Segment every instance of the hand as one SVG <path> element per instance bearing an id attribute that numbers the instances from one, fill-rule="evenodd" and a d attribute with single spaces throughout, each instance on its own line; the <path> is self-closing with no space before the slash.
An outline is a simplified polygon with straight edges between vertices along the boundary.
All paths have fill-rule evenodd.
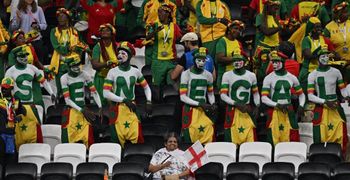
<path id="1" fill-rule="evenodd" d="M 297 110 L 297 116 L 301 118 L 302 117 L 304 116 L 304 108 L 300 106 L 299 106 Z"/>
<path id="2" fill-rule="evenodd" d="M 25 116 L 27 112 L 25 107 L 21 104 L 19 104 L 16 114 L 18 115 L 21 114 Z"/>
<path id="3" fill-rule="evenodd" d="M 136 112 L 136 105 L 131 101 L 127 99 L 124 99 L 123 103 L 125 103 L 128 108 L 129 108 L 131 112 Z"/>
<path id="4" fill-rule="evenodd" d="M 18 9 L 16 12 L 17 19 L 20 23 L 21 19 L 21 13 Z"/>
<path id="5" fill-rule="evenodd" d="M 85 118 L 86 118 L 88 122 L 92 124 L 95 120 L 96 117 L 94 113 L 87 108 L 85 107 L 82 112 Z"/>
<path id="6" fill-rule="evenodd" d="M 331 109 L 336 109 L 338 105 L 336 101 L 326 101 L 325 104 Z"/>
<path id="7" fill-rule="evenodd" d="M 280 110 L 284 113 L 288 112 L 288 105 L 278 104 L 277 103 L 276 108 L 278 108 Z"/>
<path id="8" fill-rule="evenodd" d="M 161 165 L 161 169 L 163 169 L 170 166 L 172 164 L 170 163 L 172 162 L 168 161 L 162 164 Z"/>
<path id="9" fill-rule="evenodd" d="M 235 107 L 241 111 L 243 113 L 247 113 L 249 109 L 247 105 L 243 104 L 236 104 Z"/>
<path id="10" fill-rule="evenodd" d="M 218 22 L 223 24 L 227 26 L 229 24 L 229 20 L 225 18 L 220 18 L 219 17 Z"/>
<path id="11" fill-rule="evenodd" d="M 151 115 L 152 113 L 152 102 L 147 101 L 146 106 L 146 111 L 147 115 Z"/>
<path id="12" fill-rule="evenodd" d="M 17 116 L 14 118 L 14 122 L 21 122 L 22 118 L 21 116 Z"/>

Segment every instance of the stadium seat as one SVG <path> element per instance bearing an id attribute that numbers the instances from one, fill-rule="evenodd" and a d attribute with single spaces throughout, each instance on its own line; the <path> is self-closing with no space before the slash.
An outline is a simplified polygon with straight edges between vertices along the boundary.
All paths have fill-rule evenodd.
<path id="1" fill-rule="evenodd" d="M 319 162 L 329 164 L 331 168 L 335 167 L 335 165 L 341 162 L 342 162 L 343 158 L 342 157 L 342 152 L 341 145 L 336 143 L 315 143 L 310 146 L 310 154 L 309 161 L 312 162 Z"/>
<path id="2" fill-rule="evenodd" d="M 232 163 L 228 165 L 227 170 L 226 176 L 226 180 L 258 180 L 259 178 L 259 166 L 257 163 L 249 162 L 235 162 L 237 163 Z"/>
<path id="3" fill-rule="evenodd" d="M 299 172 L 298 179 L 299 180 L 330 180 L 331 174 L 331 170 L 329 165 L 328 164 L 312 162 L 307 162 L 300 164 L 298 172 Z"/>
<path id="4" fill-rule="evenodd" d="M 173 104 L 153 104 L 152 107 L 152 114 L 151 118 L 153 125 L 159 126 L 162 130 L 161 134 L 162 133 L 164 133 L 177 130 L 176 129 L 175 123 L 176 125 L 175 111 L 175 105 Z"/>
<path id="5" fill-rule="evenodd" d="M 153 146 L 154 150 L 156 151 L 164 147 L 164 137 L 163 133 L 158 133 L 155 131 L 151 131 L 147 130 L 147 132 L 143 127 L 143 133 L 144 143 Z M 150 127 L 149 125 L 148 127 Z"/>
<path id="6" fill-rule="evenodd" d="M 205 145 L 205 149 L 206 151 L 210 162 L 217 162 L 223 164 L 224 169 L 224 173 L 226 173 L 227 166 L 231 163 L 234 162 L 236 162 L 236 149 L 237 149 L 236 145 L 230 142 L 210 142 L 212 143 L 208 143 Z"/>
<path id="7" fill-rule="evenodd" d="M 183 151 L 185 151 L 190 147 L 194 144 L 193 143 L 189 143 L 181 142 L 179 143 L 178 144 L 178 148 Z"/>
<path id="8" fill-rule="evenodd" d="M 45 120 L 44 124 L 56 124 L 61 125 L 62 119 L 62 113 L 66 105 L 62 104 L 59 104 L 55 106 L 51 106 L 47 109 L 46 122 Z"/>
<path id="9" fill-rule="evenodd" d="M 128 144 L 125 148 L 123 157 L 122 162 L 131 162 L 138 163 L 142 165 L 143 165 L 144 169 L 147 170 L 151 159 L 154 153 L 154 150 L 153 146 L 146 144 Z"/>
<path id="10" fill-rule="evenodd" d="M 97 144 L 92 144 L 89 149 L 89 162 L 102 162 L 107 164 L 108 166 L 108 170 L 109 174 L 112 174 L 113 167 L 115 163 L 117 163 L 121 161 L 121 147 L 119 144 L 113 143 L 95 143 Z"/>
<path id="11" fill-rule="evenodd" d="M 141 72 L 142 68 L 145 64 L 145 47 L 141 47 L 143 48 L 135 48 L 136 55 L 132 58 L 130 62 L 132 65 L 136 65 Z"/>
<path id="12" fill-rule="evenodd" d="M 222 180 L 223 178 L 223 165 L 220 163 L 213 162 L 209 162 L 198 169 L 194 172 L 196 180 Z"/>
<path id="13" fill-rule="evenodd" d="M 52 163 L 47 163 L 43 165 L 41 171 L 41 175 L 40 180 L 71 180 L 73 176 L 73 168 L 72 164 L 68 163 L 59 162 L 56 162 Z"/>
<path id="14" fill-rule="evenodd" d="M 42 165 L 46 163 L 50 162 L 50 158 L 51 150 L 50 145 L 46 144 L 38 143 L 33 143 L 31 144 L 22 144 L 19 149 L 18 157 L 18 161 L 21 163 L 32 163 L 36 164 L 38 172 L 38 174 L 40 174 Z"/>
<path id="15" fill-rule="evenodd" d="M 272 147 L 271 144 L 270 144 L 266 142 L 248 142 L 241 144 L 239 151 L 239 162 L 255 162 L 259 164 L 259 169 L 261 173 L 262 169 L 262 168 L 265 163 L 271 162 Z"/>
<path id="16" fill-rule="evenodd" d="M 313 144 L 313 124 L 311 123 L 298 123 L 299 129 L 300 138 L 300 142 L 302 142 L 306 143 L 307 147 L 307 152 L 309 152 L 310 145 Z"/>
<path id="17" fill-rule="evenodd" d="M 45 125 L 41 125 L 42 132 L 43 138 L 43 143 L 49 144 L 51 148 L 51 155 L 53 155 L 54 151 L 54 149 L 56 145 L 61 143 L 61 127 L 60 125 L 48 124 L 43 124 Z"/>
<path id="18" fill-rule="evenodd" d="M 55 147 L 54 154 L 54 162 L 67 162 L 72 164 L 73 166 L 73 173 L 77 172 L 75 171 L 78 164 L 86 161 L 86 148 L 84 144 L 72 143 L 62 143 L 64 144 L 59 144 Z"/>
<path id="19" fill-rule="evenodd" d="M 297 170 L 300 164 L 304 162 L 306 162 L 307 154 L 307 146 L 305 143 L 299 142 L 280 142 L 282 143 L 278 143 L 275 147 L 274 158 L 274 162 L 289 162 L 294 164 L 295 170 Z"/>
<path id="20" fill-rule="evenodd" d="M 36 180 L 37 176 L 37 168 L 36 164 L 32 163 L 16 163 L 14 164 L 8 164 L 5 169 L 5 180 Z"/>
<path id="21" fill-rule="evenodd" d="M 35 105 L 36 108 L 39 116 L 40 123 L 43 124 L 44 112 L 44 110 L 42 106 L 40 105 Z"/>
<path id="22" fill-rule="evenodd" d="M 135 163 L 125 162 L 121 162 L 123 163 L 118 163 L 114 165 L 113 170 L 112 180 L 143 180 L 144 172 L 144 168 L 141 164 Z"/>
<path id="23" fill-rule="evenodd" d="M 179 92 L 171 85 L 167 85 L 162 88 L 163 95 L 162 96 L 165 104 L 166 103 L 172 103 L 174 104 L 180 101 L 179 96 Z"/>
<path id="24" fill-rule="evenodd" d="M 141 71 L 144 77 L 149 84 L 153 83 L 152 82 L 152 74 L 151 67 L 150 65 L 147 65 L 143 66 Z"/>
<path id="25" fill-rule="evenodd" d="M 350 162 L 345 162 L 347 163 L 341 163 L 336 165 L 334 169 L 334 178 L 332 179 L 337 180 L 349 180 L 350 178 Z"/>
<path id="26" fill-rule="evenodd" d="M 284 162 L 275 162 L 273 163 L 267 163 L 263 166 L 262 175 L 262 180 L 294 180 L 295 176 L 295 168 L 293 164 L 292 163 Z"/>
<path id="27" fill-rule="evenodd" d="M 108 166 L 106 163 L 96 162 L 89 162 L 87 163 L 81 163 L 77 166 L 76 175 L 76 180 L 102 180 L 104 177 L 106 169 L 108 172 Z"/>

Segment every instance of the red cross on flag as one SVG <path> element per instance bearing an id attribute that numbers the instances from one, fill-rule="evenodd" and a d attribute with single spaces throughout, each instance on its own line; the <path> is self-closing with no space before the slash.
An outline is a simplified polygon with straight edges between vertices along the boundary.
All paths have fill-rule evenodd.
<path id="1" fill-rule="evenodd" d="M 209 160 L 205 150 L 201 143 L 197 140 L 195 143 L 184 152 L 184 157 L 190 168 L 191 172 L 193 172 L 202 166 L 209 162 Z"/>

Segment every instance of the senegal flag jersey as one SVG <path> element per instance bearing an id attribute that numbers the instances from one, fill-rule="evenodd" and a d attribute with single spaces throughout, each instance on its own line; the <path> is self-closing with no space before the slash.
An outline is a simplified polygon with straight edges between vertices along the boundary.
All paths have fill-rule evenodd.
<path id="1" fill-rule="evenodd" d="M 348 61 L 350 61 L 350 20 L 348 20 L 343 23 L 338 23 L 334 21 L 332 21 L 328 24 L 326 26 L 324 31 L 324 35 L 329 38 L 329 39 L 332 43 L 334 46 L 335 50 L 340 56 Z"/>
<path id="2" fill-rule="evenodd" d="M 193 143 L 198 140 L 203 144 L 214 141 L 214 124 L 211 118 L 206 115 L 202 108 L 189 105 L 192 103 L 188 100 L 181 98 L 185 104 L 182 111 L 182 135 L 185 142 L 191 142 Z M 180 92 L 181 96 L 186 96 L 190 99 L 200 103 L 205 103 L 206 101 L 207 92 L 213 93 L 213 79 L 211 73 L 205 70 L 201 73 L 195 73 L 192 68 L 183 72 L 181 76 Z"/>
<path id="3" fill-rule="evenodd" d="M 45 79 L 43 75 L 43 72 L 34 66 L 30 64 L 27 64 L 26 66 L 22 68 L 22 67 L 13 66 L 8 69 L 5 74 L 5 77 L 9 77 L 13 79 L 15 83 L 13 91 L 15 97 L 25 103 L 32 103 L 33 101 L 33 82 L 36 81 L 42 83 L 46 80 Z"/>
<path id="4" fill-rule="evenodd" d="M 124 146 L 125 142 L 129 141 L 132 143 L 143 143 L 143 138 L 142 133 L 141 124 L 138 117 L 136 113 L 131 111 L 124 103 L 118 103 L 115 105 L 110 107 L 110 118 L 109 122 L 112 142 L 117 142 Z M 104 86 L 104 90 L 112 91 L 114 93 L 118 96 L 130 100 L 134 100 L 135 96 L 134 91 L 136 83 L 140 84 L 143 87 L 147 87 L 148 85 L 142 74 L 138 69 L 131 66 L 124 68 L 120 66 L 113 68 L 109 71 L 105 80 Z"/>
<path id="5" fill-rule="evenodd" d="M 232 57 L 232 53 L 235 52 L 240 52 L 242 51 L 242 47 L 241 43 L 237 40 L 230 40 L 224 36 L 225 37 L 220 38 L 217 43 L 216 46 L 216 53 L 225 53 L 223 54 L 227 57 Z M 216 59 L 216 63 L 218 67 L 218 83 L 221 83 L 221 79 L 223 74 L 228 71 L 230 71 L 234 69 L 233 64 L 227 64 L 218 63 Z M 218 87 L 220 87 L 219 85 Z"/>
<path id="6" fill-rule="evenodd" d="M 263 45 L 271 47 L 275 47 L 279 45 L 280 37 L 278 32 L 269 36 L 264 35 L 262 32 L 258 31 L 256 36 L 257 40 L 257 45 Z M 275 20 L 275 18 L 271 15 L 267 15 L 267 27 L 270 28 L 277 28 L 279 22 Z M 256 27 L 258 27 L 263 24 L 264 20 L 265 22 L 263 14 L 262 15 L 261 13 L 256 16 Z"/>
<path id="7" fill-rule="evenodd" d="M 246 142 L 251 142 L 256 140 L 256 130 L 255 132 L 256 123 L 252 117 L 250 113 L 243 113 L 237 108 L 233 106 L 233 103 L 246 104 L 250 104 L 251 92 L 254 94 L 254 98 L 255 104 L 260 104 L 260 97 L 258 92 L 257 81 L 255 74 L 249 71 L 245 70 L 245 72 L 241 74 L 237 74 L 237 72 L 233 71 L 226 72 L 223 77 L 220 94 L 221 94 L 221 99 L 228 104 L 226 108 L 224 127 L 225 141 L 232 142 L 236 144 L 240 144 Z"/>
<path id="8" fill-rule="evenodd" d="M 336 109 L 332 109 L 323 103 L 326 101 L 337 101 L 336 87 L 339 88 L 343 96 L 348 96 L 345 87 L 342 76 L 339 70 L 331 67 L 325 70 L 317 69 L 310 73 L 308 80 L 308 90 L 309 100 L 314 103 L 317 103 L 313 111 L 314 112 L 313 127 L 313 135 L 315 143 L 328 142 L 335 142 L 341 144 L 344 151 L 347 144 L 348 138 L 347 139 L 346 118 L 344 112 L 341 106 Z M 318 96 L 314 96 L 315 93 Z"/>
<path id="9" fill-rule="evenodd" d="M 105 47 L 106 49 L 107 54 L 109 59 L 107 61 L 109 60 L 116 64 L 118 64 L 117 56 L 116 52 L 117 51 L 113 49 L 113 45 L 111 43 L 110 45 Z M 93 49 L 92 58 L 94 60 L 98 60 L 100 62 L 104 62 L 104 60 L 102 56 L 101 46 L 99 42 L 98 44 L 95 45 Z M 110 69 L 111 68 L 106 67 L 104 68 L 98 72 L 96 72 L 99 76 L 106 77 L 107 74 Z"/>
<path id="10" fill-rule="evenodd" d="M 83 142 L 88 148 L 93 142 L 93 133 L 92 126 L 87 120 L 84 116 L 82 112 L 79 111 L 73 107 L 68 107 L 63 111 L 62 118 L 62 142 L 67 143 Z M 83 109 L 85 105 L 85 85 L 89 86 L 91 92 L 97 92 L 90 77 L 86 72 L 82 71 L 77 77 L 73 77 L 67 73 L 61 77 L 61 82 L 64 98 L 69 98 L 73 103 Z"/>
<path id="11" fill-rule="evenodd" d="M 303 52 L 305 49 L 310 49 L 311 53 L 314 53 L 315 50 L 320 47 L 328 46 L 328 45 L 324 37 L 323 36 L 319 36 L 319 39 L 314 39 L 309 36 L 306 36 L 302 41 L 302 48 Z M 314 70 L 318 67 L 318 60 L 316 59 L 304 59 L 302 66 L 303 68 L 308 70 L 308 72 L 312 72 Z"/>

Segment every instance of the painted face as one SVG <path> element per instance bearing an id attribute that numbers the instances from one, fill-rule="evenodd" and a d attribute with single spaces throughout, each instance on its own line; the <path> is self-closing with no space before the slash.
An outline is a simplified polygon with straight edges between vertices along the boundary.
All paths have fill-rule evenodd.
<path id="1" fill-rule="evenodd" d="M 275 61 L 272 61 L 272 63 L 274 71 L 277 71 L 282 69 L 283 68 L 283 64 L 282 61 L 277 60 L 273 60 Z"/>
<path id="2" fill-rule="evenodd" d="M 329 54 L 324 54 L 320 55 L 319 59 L 319 63 L 323 65 L 327 65 L 329 61 Z"/>
<path id="3" fill-rule="evenodd" d="M 196 67 L 199 69 L 204 69 L 206 61 L 206 59 L 204 58 L 197 58 L 195 59 Z"/>
<path id="4" fill-rule="evenodd" d="M 244 61 L 242 60 L 234 60 L 233 63 L 234 68 L 237 69 L 241 69 L 244 65 Z"/>
<path id="5" fill-rule="evenodd" d="M 81 71 L 80 65 L 78 64 L 76 65 L 74 65 L 70 67 L 70 70 L 74 73 L 80 73 Z"/>
<path id="6" fill-rule="evenodd" d="M 26 65 L 28 63 L 28 59 L 27 55 L 18 55 L 20 56 L 16 56 L 18 57 L 16 58 L 18 63 L 23 64 L 21 65 Z"/>
<path id="7" fill-rule="evenodd" d="M 166 149 L 169 151 L 173 151 L 177 149 L 178 147 L 178 143 L 176 138 L 174 137 L 170 137 L 165 144 Z"/>
<path id="8" fill-rule="evenodd" d="M 123 50 L 119 50 L 118 52 L 118 56 L 117 56 L 119 63 L 123 63 L 127 61 L 129 57 L 129 56 L 127 52 L 128 51 Z"/>

